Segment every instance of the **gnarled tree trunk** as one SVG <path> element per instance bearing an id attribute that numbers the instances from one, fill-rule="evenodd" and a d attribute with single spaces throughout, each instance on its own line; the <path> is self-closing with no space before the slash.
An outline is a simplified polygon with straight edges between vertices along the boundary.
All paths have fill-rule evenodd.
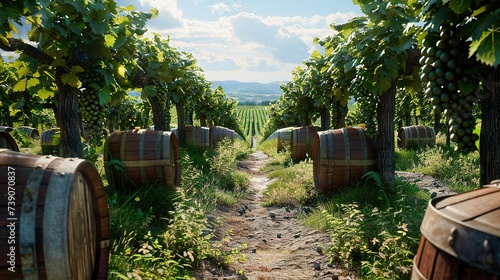
<path id="1" fill-rule="evenodd" d="M 485 96 L 481 101 L 482 117 L 480 141 L 480 169 L 481 185 L 489 184 L 493 180 L 500 179 L 500 110 L 500 68 L 492 69 L 486 80 L 485 86 L 486 92 Z"/>
<path id="2" fill-rule="evenodd" d="M 59 120 L 57 121 L 60 125 L 60 135 L 61 157 L 76 157 L 83 158 L 83 148 L 81 140 L 80 127 L 80 120 L 78 116 L 78 89 L 62 83 L 60 76 L 65 72 L 58 69 L 56 75 L 56 83 L 58 87 L 58 91 L 57 95 L 58 101 L 58 114 Z"/>
<path id="3" fill-rule="evenodd" d="M 394 180 L 395 168 L 395 145 L 394 140 L 395 136 L 394 134 L 395 122 L 394 124 L 395 111 L 396 83 L 393 82 L 390 88 L 380 96 L 380 102 L 377 107 L 378 134 L 377 153 L 377 168 L 382 180 L 384 184 L 392 188 Z"/>
<path id="4" fill-rule="evenodd" d="M 152 109 L 154 129 L 158 131 L 166 131 L 165 113 L 161 105 L 157 96 L 149 96 L 148 99 Z"/>

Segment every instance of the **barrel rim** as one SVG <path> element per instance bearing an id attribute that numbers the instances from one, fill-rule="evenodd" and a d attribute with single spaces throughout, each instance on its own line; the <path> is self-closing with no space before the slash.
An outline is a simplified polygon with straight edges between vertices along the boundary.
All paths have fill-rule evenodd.
<path id="1" fill-rule="evenodd" d="M 6 140 L 12 147 L 12 149 L 6 149 L 18 152 L 20 151 L 19 147 L 17 144 L 17 143 L 10 133 L 6 132 L 0 131 L 0 138 L 2 138 Z"/>
<path id="2" fill-rule="evenodd" d="M 488 254 L 492 253 L 495 259 L 500 259 L 500 251 L 494 252 L 490 252 L 483 250 L 484 255 L 470 254 L 470 247 L 475 246 L 481 248 L 485 245 L 483 240 L 489 240 L 495 244 L 500 244 L 500 236 L 493 235 L 493 232 L 487 232 L 476 229 L 461 221 L 447 214 L 440 211 L 435 207 L 437 203 L 451 197 L 455 197 L 457 195 L 448 195 L 435 198 L 428 202 L 428 206 L 420 227 L 421 233 L 431 244 L 454 257 L 471 265 L 493 274 L 500 275 L 500 266 L 494 267 L 487 266 L 484 261 Z M 471 191 L 474 192 L 482 188 Z"/>

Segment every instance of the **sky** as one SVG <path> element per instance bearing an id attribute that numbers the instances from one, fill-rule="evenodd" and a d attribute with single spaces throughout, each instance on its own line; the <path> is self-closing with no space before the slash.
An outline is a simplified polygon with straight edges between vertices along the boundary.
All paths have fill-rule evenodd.
<path id="1" fill-rule="evenodd" d="M 203 69 L 206 79 L 210 81 L 223 80 L 235 80 L 245 82 L 259 82 L 263 83 L 291 80 L 293 70 L 309 57 L 311 52 L 318 47 L 313 44 L 313 37 L 321 38 L 333 34 L 330 23 L 341 24 L 353 17 L 361 15 L 360 9 L 349 0 L 151 0 L 116 0 L 118 5 L 132 5 L 138 10 L 147 11 L 153 7 L 159 10 L 159 16 L 148 22 L 148 32 L 160 34 L 164 38 L 170 37 L 170 44 L 179 50 L 191 53 L 197 60 L 197 64 Z"/>

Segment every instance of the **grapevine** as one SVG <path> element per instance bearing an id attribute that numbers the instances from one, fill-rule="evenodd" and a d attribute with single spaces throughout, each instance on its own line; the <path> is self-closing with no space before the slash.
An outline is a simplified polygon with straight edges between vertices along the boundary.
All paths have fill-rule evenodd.
<path id="1" fill-rule="evenodd" d="M 104 79 L 102 75 L 96 71 L 89 70 L 79 74 L 82 85 L 82 89 L 79 95 L 78 100 L 81 116 L 85 131 L 84 136 L 91 144 L 101 145 L 103 138 L 104 140 L 103 128 L 103 124 L 105 113 L 105 107 L 100 104 L 99 91 L 101 87 L 104 83 Z"/>
<path id="2" fill-rule="evenodd" d="M 162 83 L 157 83 L 155 86 L 156 91 L 159 102 L 161 105 L 164 112 L 166 128 L 166 130 L 170 130 L 171 116 L 171 114 L 170 110 L 171 104 L 170 98 L 168 98 L 168 89 L 166 84 Z"/>
<path id="3" fill-rule="evenodd" d="M 479 136 L 473 133 L 476 123 L 473 113 L 474 104 L 477 98 L 469 84 L 478 84 L 473 82 L 474 77 L 465 70 L 472 67 L 472 63 L 468 58 L 467 50 L 469 49 L 468 43 L 462 38 L 458 37 L 459 31 L 457 27 L 448 23 L 445 23 L 439 27 L 439 33 L 429 32 L 423 41 L 422 56 L 420 62 L 422 66 L 421 80 L 426 83 L 426 88 L 425 92 L 427 96 L 432 101 L 434 113 L 439 115 L 444 114 L 448 120 L 450 136 L 450 140 L 456 143 L 455 149 L 465 154 L 476 150 L 475 142 L 478 140 Z"/>
<path id="4" fill-rule="evenodd" d="M 362 81 L 358 80 L 355 80 L 352 85 L 352 88 L 357 92 L 354 94 L 355 100 L 358 104 L 358 108 L 361 110 L 366 129 L 366 133 L 369 137 L 374 138 L 376 137 L 377 133 L 376 115 L 377 109 L 378 97 L 367 89 L 366 87 L 362 85 Z"/>

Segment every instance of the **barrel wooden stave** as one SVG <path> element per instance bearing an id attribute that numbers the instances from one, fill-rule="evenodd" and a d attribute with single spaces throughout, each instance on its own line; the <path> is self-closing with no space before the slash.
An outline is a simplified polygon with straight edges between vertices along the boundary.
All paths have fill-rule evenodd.
<path id="1" fill-rule="evenodd" d="M 15 140 L 9 133 L 0 131 L 0 148 L 4 148 L 9 149 L 15 151 L 19 151 L 19 148 Z"/>
<path id="2" fill-rule="evenodd" d="M 399 148 L 406 149 L 410 149 L 419 147 L 430 146 L 434 146 L 435 144 L 436 137 L 435 133 L 434 128 L 426 126 L 406 126 L 399 129 L 398 134 L 398 138 L 397 142 Z"/>
<path id="3" fill-rule="evenodd" d="M 15 237 L 16 273 L 7 270 L 7 255 L 0 255 L 0 279 L 25 278 L 35 276 L 41 279 L 106 279 L 109 254 L 109 219 L 107 203 L 101 179 L 94 166 L 82 159 L 66 159 L 57 157 L 32 155 L 0 149 L 0 172 L 6 175 L 9 169 L 15 171 L 15 208 L 16 222 Z M 0 185 L 3 191 L 2 208 L 7 209 L 7 194 L 9 179 L 0 176 Z M 7 228 L 7 216 L 1 220 L 0 236 L 6 240 L 11 233 Z M 75 195 L 79 190 L 87 194 L 85 198 Z M 1 215 L 8 215 L 6 210 Z"/>
<path id="4" fill-rule="evenodd" d="M 123 188 L 134 189 L 145 184 L 157 181 L 168 186 L 180 186 L 180 154 L 176 136 L 173 132 L 146 130 L 117 131 L 107 136 L 105 146 L 104 158 L 106 175 L 110 184 L 118 188 Z M 117 159 L 126 167 L 123 173 L 117 170 L 109 164 L 111 159 Z"/>
<path id="5" fill-rule="evenodd" d="M 485 187 L 457 195 L 437 198 L 430 201 L 421 225 L 422 238 L 414 262 L 412 279 L 496 279 L 500 279 L 500 229 L 500 209 L 498 201 L 500 201 L 500 189 L 496 186 L 485 185 Z"/>
<path id="6" fill-rule="evenodd" d="M 60 140 L 54 140 L 54 135 L 60 131 L 60 128 L 52 128 L 42 132 L 40 139 L 42 151 L 42 154 L 47 155 L 51 154 L 54 155 L 59 155 L 59 148 L 60 148 L 59 144 Z"/>
<path id="7" fill-rule="evenodd" d="M 213 147 L 219 142 L 225 139 L 229 139 L 231 142 L 234 141 L 235 137 L 235 131 L 231 129 L 225 127 L 219 126 L 211 126 L 210 129 L 212 138 L 211 136 L 210 142 L 211 140 L 210 146 Z"/>
<path id="8" fill-rule="evenodd" d="M 292 130 L 291 143 L 291 154 L 292 158 L 302 160 L 307 158 L 308 156 L 311 157 L 312 151 L 314 149 L 313 144 L 314 146 L 314 140 L 317 133 L 316 127 L 312 126 L 304 126 L 306 127 L 295 128 Z"/>
<path id="9" fill-rule="evenodd" d="M 343 128 L 339 129 L 319 132 L 316 134 L 313 154 L 313 164 L 314 182 L 317 189 L 323 193 L 329 193 L 334 192 L 345 186 L 351 186 L 357 183 L 366 172 L 374 170 L 376 162 L 376 154 L 374 142 L 367 138 L 363 129 L 359 128 Z"/>
<path id="10" fill-rule="evenodd" d="M 292 133 L 293 127 L 286 127 L 288 128 L 283 128 L 276 131 L 277 143 L 277 152 L 278 152 L 282 151 L 285 147 L 285 146 L 290 144 L 291 143 Z"/>
<path id="11" fill-rule="evenodd" d="M 26 126 L 23 126 L 15 128 L 17 130 L 21 133 L 27 136 L 28 137 L 38 140 L 40 137 L 38 129 Z"/>

